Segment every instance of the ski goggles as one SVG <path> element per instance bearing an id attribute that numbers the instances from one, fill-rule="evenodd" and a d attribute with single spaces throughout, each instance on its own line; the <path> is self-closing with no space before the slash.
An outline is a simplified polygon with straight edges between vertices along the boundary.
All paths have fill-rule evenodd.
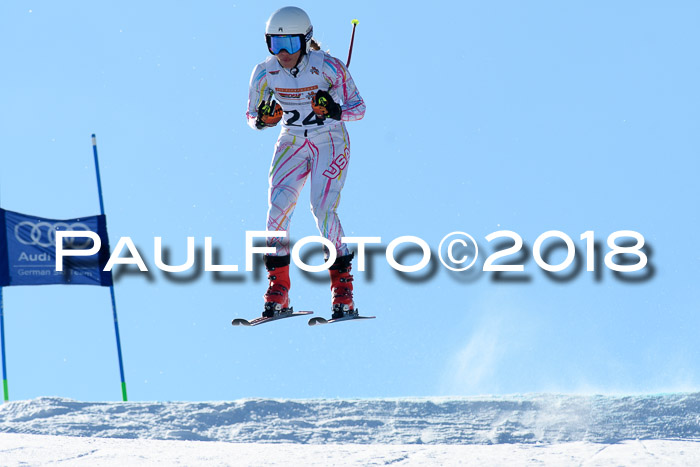
<path id="1" fill-rule="evenodd" d="M 276 55 L 282 50 L 286 50 L 289 54 L 293 54 L 297 52 L 301 49 L 301 37 L 297 35 L 293 36 L 292 35 L 280 36 L 272 35 L 274 36 L 268 36 L 268 47 L 271 53 Z"/>

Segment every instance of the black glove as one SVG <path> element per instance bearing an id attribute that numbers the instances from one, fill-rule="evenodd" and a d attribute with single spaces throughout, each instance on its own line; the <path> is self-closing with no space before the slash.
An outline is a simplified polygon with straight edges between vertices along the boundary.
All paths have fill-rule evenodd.
<path id="1" fill-rule="evenodd" d="M 319 90 L 314 96 L 312 100 L 312 107 L 314 112 L 318 117 L 323 118 L 328 117 L 337 120 L 341 120 L 341 115 L 342 113 L 341 106 L 333 100 L 332 96 L 327 91 Z"/>
<path id="2" fill-rule="evenodd" d="M 261 129 L 267 127 L 273 127 L 281 120 L 283 113 L 282 108 L 270 97 L 269 101 L 262 100 L 256 112 L 258 113 L 255 124 L 256 128 Z"/>

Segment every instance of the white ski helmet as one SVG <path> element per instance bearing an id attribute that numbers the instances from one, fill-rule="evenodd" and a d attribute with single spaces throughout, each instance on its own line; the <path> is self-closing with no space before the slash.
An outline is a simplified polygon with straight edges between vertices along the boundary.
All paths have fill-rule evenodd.
<path id="1" fill-rule="evenodd" d="M 310 43 L 313 36 L 313 28 L 308 15 L 301 8 L 290 6 L 281 8 L 276 11 L 271 15 L 266 24 L 266 42 L 271 53 L 276 54 L 272 51 L 271 44 L 271 36 L 300 36 L 302 55 L 309 52 Z"/>

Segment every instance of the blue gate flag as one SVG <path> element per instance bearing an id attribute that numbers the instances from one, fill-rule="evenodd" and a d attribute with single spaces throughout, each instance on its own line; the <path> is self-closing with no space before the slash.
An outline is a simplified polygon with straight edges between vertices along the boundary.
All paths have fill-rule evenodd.
<path id="1" fill-rule="evenodd" d="M 102 215 L 64 220 L 47 219 L 15 212 L 0 208 L 0 286 L 63 284 L 78 284 L 108 286 L 112 286 L 112 273 L 103 271 L 110 255 L 106 224 L 106 217 Z M 94 232 L 100 237 L 101 245 L 99 252 L 91 256 L 72 256 L 64 257 L 63 271 L 56 271 L 56 234 L 57 230 L 88 231 Z M 88 249 L 94 246 L 93 240 L 86 237 L 65 237 L 63 249 Z"/>

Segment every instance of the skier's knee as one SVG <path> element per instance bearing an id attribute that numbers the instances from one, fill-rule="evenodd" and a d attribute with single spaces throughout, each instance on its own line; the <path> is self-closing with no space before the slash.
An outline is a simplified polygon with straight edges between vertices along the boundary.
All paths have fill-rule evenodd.
<path id="1" fill-rule="evenodd" d="M 325 219 L 330 211 L 334 211 L 327 203 L 325 204 L 320 201 L 311 203 L 311 210 L 313 215 L 318 219 Z"/>

